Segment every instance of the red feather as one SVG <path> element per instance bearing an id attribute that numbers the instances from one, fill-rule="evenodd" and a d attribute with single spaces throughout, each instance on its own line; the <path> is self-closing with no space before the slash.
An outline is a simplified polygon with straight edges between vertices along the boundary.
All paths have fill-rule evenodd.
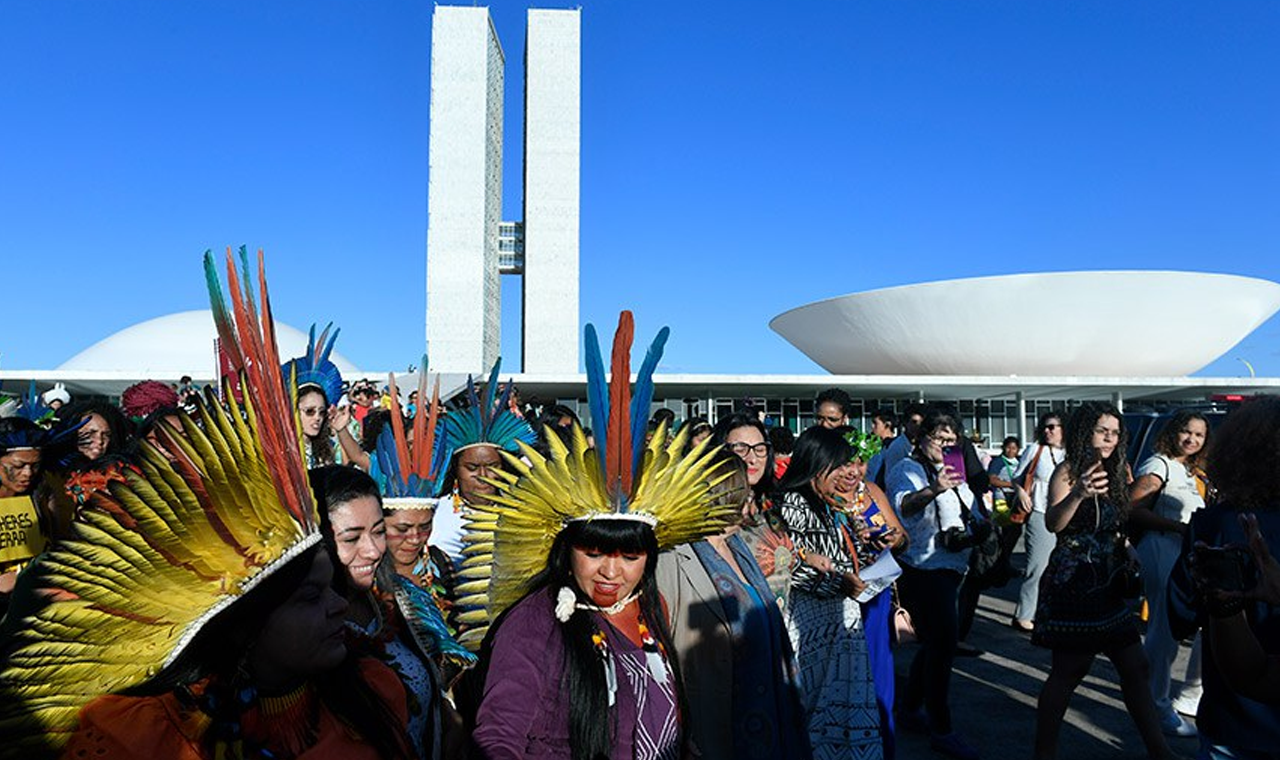
<path id="1" fill-rule="evenodd" d="M 630 416 L 630 352 L 634 335 L 634 321 L 631 311 L 622 311 L 612 348 L 610 387 L 610 410 L 606 438 L 606 482 L 610 488 L 618 488 L 616 495 L 620 500 L 630 495 L 632 483 L 632 456 Z"/>
<path id="2" fill-rule="evenodd" d="M 398 389 L 393 373 L 389 373 L 389 390 L 391 401 L 391 421 L 393 433 L 396 443 L 396 451 L 399 469 L 402 477 L 407 480 L 411 470 L 409 451 L 403 423 L 403 413 L 399 402 Z M 419 440 L 417 436 L 417 426 L 415 420 L 415 441 Z"/>
<path id="3" fill-rule="evenodd" d="M 439 376 L 434 383 L 432 398 L 428 412 L 424 415 L 422 405 L 425 399 L 426 381 L 425 367 L 420 380 L 418 395 L 418 409 L 415 415 L 414 427 L 416 440 L 414 471 L 422 478 L 427 478 L 431 471 L 436 431 L 440 408 L 439 399 Z"/>

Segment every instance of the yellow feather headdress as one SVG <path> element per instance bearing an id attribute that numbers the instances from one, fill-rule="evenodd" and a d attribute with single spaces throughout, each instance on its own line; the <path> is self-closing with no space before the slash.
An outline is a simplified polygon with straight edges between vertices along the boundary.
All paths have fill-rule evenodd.
<path id="1" fill-rule="evenodd" d="M 720 532 L 738 514 L 739 504 L 718 504 L 712 488 L 732 474 L 715 463 L 716 452 L 704 441 L 685 454 L 686 431 L 667 443 L 665 426 L 645 442 L 653 376 L 669 331 L 664 328 L 650 347 L 632 393 L 630 382 L 630 352 L 634 327 L 631 312 L 622 312 L 613 347 L 611 382 L 607 386 L 594 327 L 586 326 L 588 391 L 597 448 L 590 449 L 584 430 L 574 424 L 567 446 L 556 434 L 547 435 L 549 458 L 522 442 L 519 457 L 502 452 L 509 468 L 492 481 L 499 491 L 488 505 L 472 505 L 459 577 L 459 623 L 474 626 L 459 637 L 461 644 L 478 647 L 490 621 L 525 594 L 527 581 L 543 569 L 556 537 L 572 520 L 633 519 L 652 525 L 660 550 Z"/>
<path id="2" fill-rule="evenodd" d="M 259 264 L 261 322 L 247 280 L 242 293 L 230 251 L 226 261 L 235 323 L 224 305 L 210 254 L 204 262 L 224 348 L 238 373 L 245 402 L 226 392 L 227 409 L 217 404 L 211 392 L 199 411 L 199 423 L 183 415 L 181 431 L 164 426 L 160 437 L 169 457 L 145 445 L 139 473 L 129 471 L 72 526 L 74 537 L 38 559 L 31 570 L 36 588 L 25 601 L 15 596 L 15 607 L 25 603 L 38 609 L 18 622 L 0 674 L 0 735 L 6 737 L 0 756 L 29 758 L 56 755 L 77 727 L 79 709 L 96 697 L 143 684 L 175 661 L 206 624 L 278 568 L 320 540 L 315 506 L 301 460 L 295 416 L 284 394 L 264 273 Z M 247 258 L 241 248 L 241 266 L 247 270 Z"/>

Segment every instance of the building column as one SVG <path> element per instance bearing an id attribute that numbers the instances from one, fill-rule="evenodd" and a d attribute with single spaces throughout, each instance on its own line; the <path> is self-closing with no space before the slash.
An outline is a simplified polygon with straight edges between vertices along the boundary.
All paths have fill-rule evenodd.
<path id="1" fill-rule="evenodd" d="M 1026 401 L 1024 392 L 1018 391 L 1016 394 L 1016 398 L 1018 421 L 1018 434 L 1023 446 L 1028 446 L 1026 414 Z"/>

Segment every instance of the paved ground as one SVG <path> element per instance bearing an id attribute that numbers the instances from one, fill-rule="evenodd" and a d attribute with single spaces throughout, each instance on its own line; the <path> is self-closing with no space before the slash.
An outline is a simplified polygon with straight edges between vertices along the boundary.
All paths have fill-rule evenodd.
<path id="1" fill-rule="evenodd" d="M 1006 588 L 993 590 L 982 597 L 968 642 L 985 651 L 981 656 L 956 659 L 951 686 L 951 703 L 954 725 L 981 753 L 985 760 L 1032 757 L 1036 699 L 1050 666 L 1050 651 L 1031 645 L 1029 637 L 1009 627 L 1020 579 L 1014 579 Z M 1089 676 L 1074 695 L 1061 734 L 1059 757 L 1063 760 L 1083 760 L 1146 757 L 1144 748 L 1123 704 L 1116 671 L 1105 657 L 1098 657 Z M 899 759 L 943 758 L 930 749 L 927 737 L 899 732 Z M 915 647 L 904 647 L 897 652 L 896 663 L 901 691 Z M 1172 750 L 1193 758 L 1197 747 L 1196 739 L 1169 739 Z M 1184 671 L 1189 648 L 1183 645 L 1174 667 L 1175 683 Z M 1021 556 L 1015 556 L 1015 563 L 1021 565 Z"/>

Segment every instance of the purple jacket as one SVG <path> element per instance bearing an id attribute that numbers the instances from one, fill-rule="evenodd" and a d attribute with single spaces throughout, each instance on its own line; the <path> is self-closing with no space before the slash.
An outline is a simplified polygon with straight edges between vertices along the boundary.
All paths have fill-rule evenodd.
<path id="1" fill-rule="evenodd" d="M 570 758 L 568 697 L 561 683 L 564 667 L 561 625 L 554 617 L 552 599 L 543 589 L 528 596 L 515 605 L 503 620 L 495 635 L 487 678 L 473 736 L 481 757 L 487 760 L 503 760 L 519 758 Z M 634 695 L 627 688 L 618 688 L 612 713 L 614 742 L 611 757 L 615 760 L 630 760 L 634 757 L 633 740 L 638 710 Z"/>

